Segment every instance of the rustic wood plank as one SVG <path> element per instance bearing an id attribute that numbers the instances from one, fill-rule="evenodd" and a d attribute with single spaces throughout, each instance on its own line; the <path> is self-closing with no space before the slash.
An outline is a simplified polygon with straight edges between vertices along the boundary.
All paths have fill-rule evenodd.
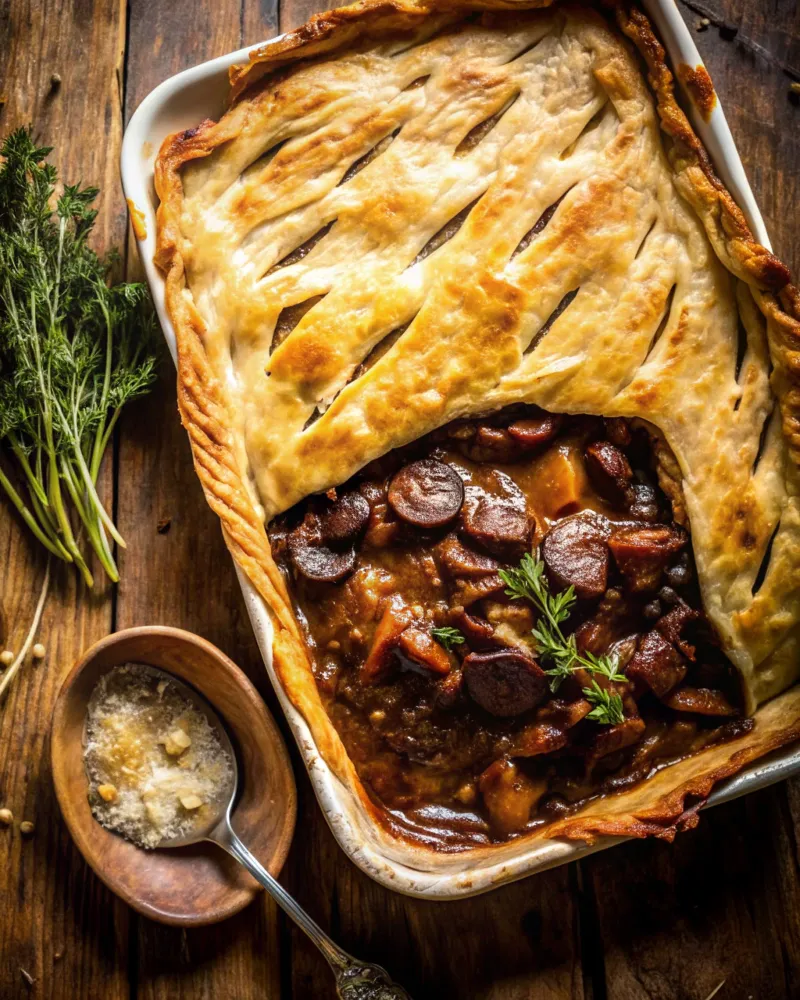
<path id="1" fill-rule="evenodd" d="M 617 1000 L 703 1000 L 724 980 L 718 997 L 781 1000 L 800 995 L 800 890 L 797 877 L 797 848 L 784 808 L 787 786 L 764 791 L 706 813 L 696 831 L 678 837 L 673 845 L 639 841 L 594 856 L 585 863 L 595 890 L 609 996 Z"/>
<path id="2" fill-rule="evenodd" d="M 304 778 L 299 784 L 302 795 L 296 834 L 284 881 L 305 908 L 343 947 L 360 957 L 379 962 L 419 1000 L 440 1000 L 445 997 L 475 1000 L 581 1000 L 585 996 L 580 958 L 579 923 L 571 870 L 564 867 L 469 900 L 454 902 L 427 902 L 411 899 L 380 887 L 345 858 L 325 822 Z M 333 1000 L 336 995 L 328 968 L 298 929 L 291 928 L 293 997 Z"/>
<path id="3" fill-rule="evenodd" d="M 191 463 L 188 441 L 179 421 L 175 400 L 174 371 L 167 364 L 155 394 L 133 407 L 123 420 L 120 451 L 121 477 L 118 522 L 130 545 L 121 558 L 122 581 L 117 604 L 117 628 L 141 624 L 168 624 L 194 631 L 218 645 L 249 674 L 265 695 L 268 683 L 245 611 L 231 562 L 223 543 L 217 519 L 207 507 Z M 275 906 L 263 896 L 240 914 L 218 926 L 184 932 L 139 918 L 133 981 L 137 984 L 137 996 L 153 1000 L 223 996 L 270 998 L 280 996 L 279 925 Z M 161 519 L 170 519 L 169 531 L 160 535 L 156 527 Z"/>
<path id="4" fill-rule="evenodd" d="M 313 15 L 317 13 L 345 5 L 334 0 L 282 0 L 280 7 L 280 28 L 281 32 L 289 31 L 301 25 Z"/>
<path id="5" fill-rule="evenodd" d="M 37 829 L 32 839 L 22 840 L 18 827 L 0 830 L 0 898 L 4 902 L 0 924 L 0 995 L 4 998 L 102 996 L 110 999 L 128 997 L 126 962 L 129 925 L 127 910 L 101 885 L 82 860 L 62 823 L 53 792 L 48 761 L 47 725 L 61 680 L 83 648 L 110 630 L 112 601 L 100 573 L 97 591 L 88 595 L 74 571 L 61 565 L 56 570 L 40 633 L 49 653 L 41 666 L 26 665 L 0 712 L 0 804 L 11 808 L 17 820 L 32 819 Z M 122 124 L 118 71 L 121 67 L 124 9 L 118 0 L 67 2 L 8 0 L 0 5 L 0 134 L 33 121 L 36 140 L 57 147 L 52 159 L 64 180 L 96 184 L 102 189 L 94 241 L 98 251 L 123 242 L 125 229 L 116 169 Z M 0 506 L 0 603 L 0 645 L 20 645 L 34 608 L 45 565 L 35 543 L 4 501 Z M 100 490 L 105 501 L 111 499 L 112 462 L 106 461 Z M 50 84 L 53 72 L 61 75 L 60 87 Z M 91 59 L 77 60 L 75 55 L 91 51 Z"/>
<path id="6" fill-rule="evenodd" d="M 703 813 L 698 830 L 680 836 L 672 846 L 652 842 L 628 844 L 582 862 L 597 921 L 595 932 L 605 953 L 604 990 L 616 1000 L 703 1000 L 723 981 L 717 1000 L 780 1000 L 800 995 L 800 856 L 797 845 L 800 827 L 800 779 Z M 777 253 L 798 273 L 800 266 L 800 227 L 793 211 L 800 184 L 799 107 L 789 91 L 790 78 L 779 64 L 800 68 L 800 11 L 792 0 L 768 0 L 756 5 L 744 0 L 691 3 L 681 0 L 686 22 L 695 30 L 704 11 L 718 23 L 735 26 L 736 32 L 711 27 L 696 34 L 697 44 L 710 71 Z"/>
<path id="7" fill-rule="evenodd" d="M 129 540 L 129 550 L 120 558 L 123 577 L 117 600 L 117 628 L 146 623 L 163 623 L 182 627 L 209 638 L 246 670 L 265 694 L 269 687 L 218 522 L 206 504 L 192 465 L 188 442 L 177 415 L 174 368 L 166 359 L 156 391 L 122 418 L 118 522 Z M 218 927 L 186 931 L 162 927 L 137 917 L 136 950 L 132 958 L 132 985 L 137 996 L 151 1000 L 206 997 L 267 998 L 280 996 L 281 959 L 279 952 L 282 919 L 269 899 L 262 897 L 242 913 Z M 153 86 L 184 68 L 275 34 L 274 4 L 262 0 L 207 2 L 192 5 L 192 31 L 186 32 L 186 7 L 134 0 L 130 7 L 125 109 L 128 118 Z M 170 520 L 167 532 L 158 533 L 158 521 Z M 130 263 L 131 274 L 139 267 L 133 251 Z"/>
<path id="8" fill-rule="evenodd" d="M 713 80 L 775 249 L 797 276 L 800 271 L 800 228 L 791 206 L 795 205 L 800 194 L 800 131 L 800 101 L 788 88 L 792 80 L 800 79 L 800 7 L 792 0 L 764 0 L 756 5 L 746 0 L 718 0 L 700 5 L 718 11 L 717 21 L 735 26 L 735 35 L 712 26 L 704 31 L 696 31 L 698 16 L 682 1 L 682 9 Z M 794 68 L 794 75 L 785 72 L 782 66 Z"/>

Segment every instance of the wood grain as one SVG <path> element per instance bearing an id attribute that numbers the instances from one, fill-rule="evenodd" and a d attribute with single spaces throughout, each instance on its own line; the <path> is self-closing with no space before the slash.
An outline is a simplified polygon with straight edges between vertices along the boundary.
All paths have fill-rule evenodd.
<path id="1" fill-rule="evenodd" d="M 26 665 L 0 711 L 0 804 L 10 808 L 18 820 L 32 820 L 36 828 L 33 838 L 21 839 L 18 827 L 0 830 L 0 995 L 4 998 L 102 996 L 111 1000 L 128 996 L 127 969 L 128 910 L 90 873 L 62 824 L 52 788 L 46 743 L 47 726 L 60 682 L 81 650 L 111 628 L 111 601 L 100 572 L 98 592 L 88 595 L 73 570 L 58 566 L 40 632 L 49 652 L 41 666 Z M 5 0 L 0 5 L 0 98 L 0 134 L 33 121 L 35 138 L 58 149 L 53 158 L 63 179 L 102 186 L 94 243 L 100 252 L 124 239 L 124 208 L 118 190 L 116 170 L 122 127 L 119 81 L 125 12 L 118 0 L 39 0 Z M 26 530 L 5 504 L 0 509 L 0 594 L 2 601 L 0 640 L 11 648 L 20 645 L 35 606 L 44 562 Z M 111 462 L 107 460 L 100 487 L 104 500 L 111 497 Z M 92 52 L 91 60 L 76 60 L 76 52 Z M 53 72 L 61 75 L 61 86 L 50 85 Z M 85 138 L 96 135 L 102 129 L 103 142 Z"/>
<path id="2" fill-rule="evenodd" d="M 119 460 L 124 483 L 136 483 L 136 490 L 119 490 L 118 522 L 130 541 L 129 551 L 122 555 L 116 624 L 119 628 L 148 623 L 169 624 L 195 631 L 220 647 L 252 678 L 264 695 L 269 687 L 218 522 L 207 505 L 192 466 L 188 442 L 177 414 L 174 368 L 166 359 L 156 392 L 123 417 Z M 283 916 L 263 893 L 248 909 L 218 927 L 186 931 L 162 928 L 144 919 L 138 920 L 130 979 L 138 997 L 160 1000 L 204 997 L 279 998 L 282 957 L 278 954 Z M 146 94 L 162 80 L 188 66 L 274 34 L 277 20 L 269 3 L 205 0 L 192 4 L 191 31 L 186 31 L 186 8 L 181 4 L 163 4 L 145 0 L 133 0 L 130 6 L 125 110 L 128 118 Z M 168 519 L 169 530 L 160 535 L 156 525 Z M 138 262 L 132 253 L 130 272 L 134 274 Z M 274 699 L 270 707 L 283 719 Z"/>
<path id="3" fill-rule="evenodd" d="M 210 704 L 222 719 L 240 765 L 238 784 L 232 783 L 221 808 L 227 809 L 232 793 L 238 789 L 231 819 L 243 842 L 275 876 L 281 871 L 293 834 L 296 811 L 295 784 L 285 744 L 262 699 L 237 666 L 216 647 L 196 634 L 166 626 L 145 625 L 112 633 L 93 645 L 78 661 L 61 688 L 54 710 L 51 734 L 51 759 L 55 789 L 63 816 L 77 846 L 98 876 L 127 903 L 145 916 L 178 927 L 209 925 L 225 920 L 251 903 L 261 889 L 240 864 L 211 843 L 201 842 L 174 850 L 144 851 L 96 822 L 87 797 L 88 783 L 83 767 L 85 722 L 88 703 L 99 681 L 114 668 L 130 662 L 148 664 L 192 686 L 207 702 L 197 705 L 202 713 Z M 216 824 L 222 816 L 216 807 L 193 833 L 195 838 Z"/>
<path id="4" fill-rule="evenodd" d="M 724 999 L 752 997 L 761 1000 L 781 1000 L 800 996 L 800 890 L 797 879 L 797 858 L 782 802 L 787 788 L 770 789 L 707 812 L 696 831 L 678 838 L 673 846 L 646 841 L 624 846 L 592 857 L 585 862 L 596 892 L 608 991 L 617 1000 L 704 1000 L 723 980 L 725 985 L 718 994 Z"/>
<path id="5" fill-rule="evenodd" d="M 441 1000 L 445 998 L 469 998 L 473 1000 L 580 1000 L 584 997 L 579 938 L 579 917 L 570 868 L 564 867 L 469 900 L 444 903 L 418 901 L 384 890 L 354 867 L 337 846 L 310 795 L 302 796 L 295 839 L 288 863 L 288 885 L 299 900 L 343 947 L 355 954 L 382 963 L 416 1000 Z M 294 998 L 332 1000 L 335 996 L 327 969 L 299 931 L 292 927 L 292 994 Z"/>

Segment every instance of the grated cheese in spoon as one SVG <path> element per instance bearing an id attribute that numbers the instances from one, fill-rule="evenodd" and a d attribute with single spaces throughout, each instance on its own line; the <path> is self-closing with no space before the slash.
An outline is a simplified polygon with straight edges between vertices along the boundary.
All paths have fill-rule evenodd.
<path id="1" fill-rule="evenodd" d="M 99 681 L 88 703 L 84 763 L 90 785 L 89 800 L 93 815 L 101 824 L 145 848 L 153 848 L 165 840 L 190 836 L 230 792 L 233 773 L 231 757 L 201 710 L 161 672 L 140 664 L 128 664 L 114 668 Z"/>

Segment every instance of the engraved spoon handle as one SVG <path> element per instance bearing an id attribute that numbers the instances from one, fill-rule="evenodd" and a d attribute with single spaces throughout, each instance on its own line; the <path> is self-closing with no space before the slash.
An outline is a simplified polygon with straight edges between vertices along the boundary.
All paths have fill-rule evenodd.
<path id="1" fill-rule="evenodd" d="M 305 932 L 325 956 L 334 973 L 338 996 L 343 1000 L 412 1000 L 403 988 L 393 983 L 384 969 L 377 965 L 362 962 L 354 958 L 336 944 L 299 905 L 277 880 L 273 878 L 235 834 L 228 822 L 223 822 L 208 836 L 244 866 L 257 881 L 262 884 L 276 902 Z"/>

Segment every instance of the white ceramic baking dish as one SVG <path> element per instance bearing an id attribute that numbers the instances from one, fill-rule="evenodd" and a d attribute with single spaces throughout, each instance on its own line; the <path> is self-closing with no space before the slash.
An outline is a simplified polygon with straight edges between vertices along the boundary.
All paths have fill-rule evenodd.
<path id="1" fill-rule="evenodd" d="M 298 744 L 322 810 L 340 846 L 355 864 L 377 881 L 390 888 L 417 897 L 446 900 L 473 895 L 536 872 L 570 861 L 620 842 L 620 838 L 604 838 L 591 847 L 574 842 L 549 840 L 513 843 L 498 848 L 492 862 L 470 860 L 469 854 L 452 856 L 437 872 L 408 865 L 409 851 L 404 852 L 405 864 L 394 858 L 343 784 L 335 777 L 317 751 L 305 721 L 289 701 L 273 669 L 271 648 L 272 632 L 269 616 L 261 599 L 243 573 L 237 569 L 248 612 L 268 672 Z M 174 359 L 176 352 L 175 335 L 165 307 L 163 278 L 154 264 L 157 198 L 153 183 L 153 160 L 165 136 L 192 126 L 206 118 L 217 118 L 223 111 L 228 88 L 227 75 L 231 64 L 245 62 L 254 45 L 219 57 L 171 77 L 150 93 L 138 107 L 124 135 L 121 158 L 122 183 L 126 196 L 144 216 L 146 235 L 139 242 L 140 254 L 166 340 Z M 724 114 L 718 101 L 708 121 L 693 113 L 693 124 L 710 154 L 720 176 L 744 212 L 757 239 L 766 247 L 771 246 Z M 789 748 L 758 762 L 716 789 L 707 805 L 725 802 L 800 772 L 800 749 Z M 673 0 L 641 0 L 667 49 L 672 64 L 703 65 L 695 44 Z M 687 107 L 692 110 L 691 97 L 684 92 Z"/>

